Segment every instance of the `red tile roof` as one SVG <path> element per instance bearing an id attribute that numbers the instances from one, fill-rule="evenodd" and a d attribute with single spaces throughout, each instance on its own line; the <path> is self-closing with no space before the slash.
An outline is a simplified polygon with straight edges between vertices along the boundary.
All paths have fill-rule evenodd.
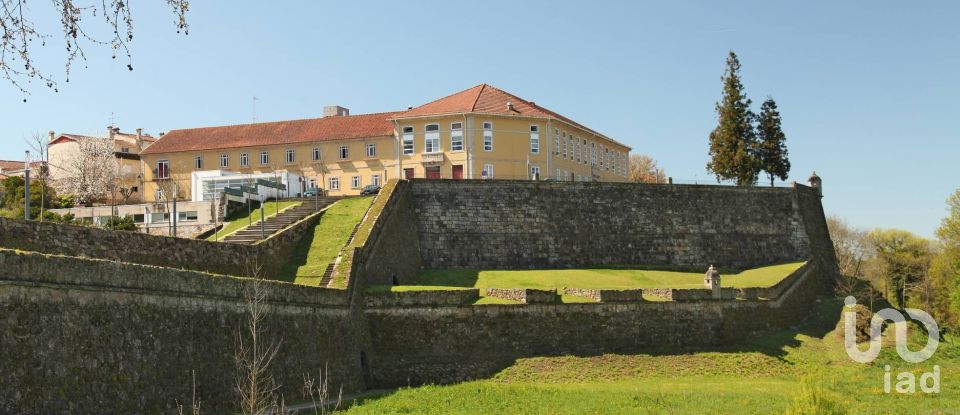
<path id="1" fill-rule="evenodd" d="M 396 117 L 400 119 L 404 118 L 447 114 L 470 113 L 538 117 L 557 119 L 603 137 L 613 140 L 562 115 L 529 101 L 487 84 L 481 84 L 471 88 L 431 102 L 407 111 Z"/>
<path id="2" fill-rule="evenodd" d="M 0 160 L 0 171 L 8 172 L 15 171 L 24 171 L 24 162 L 22 161 Z M 37 169 L 41 167 L 43 163 L 39 161 L 32 161 L 31 164 L 31 169 Z"/>
<path id="3" fill-rule="evenodd" d="M 394 124 L 391 120 L 435 115 L 471 113 L 550 118 L 560 120 L 610 140 L 614 140 L 541 106 L 486 84 L 482 84 L 406 111 L 343 116 L 333 116 L 321 118 L 187 129 L 172 130 L 141 152 L 141 154 L 153 154 L 234 148 L 333 140 L 389 136 L 393 134 Z"/>
<path id="4" fill-rule="evenodd" d="M 172 130 L 144 150 L 141 154 L 150 154 L 232 148 L 359 138 L 389 136 L 393 134 L 394 124 L 389 120 L 399 112 L 380 113 L 345 116 L 333 116 L 321 118 L 201 128 Z"/>

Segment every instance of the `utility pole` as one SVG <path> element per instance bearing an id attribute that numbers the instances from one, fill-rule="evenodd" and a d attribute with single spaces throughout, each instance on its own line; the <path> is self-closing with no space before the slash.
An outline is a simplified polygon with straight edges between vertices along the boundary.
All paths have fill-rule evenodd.
<path id="1" fill-rule="evenodd" d="M 25 183 L 25 220 L 30 220 L 30 152 L 28 149 L 25 153 L 25 177 L 24 175 Z"/>
<path id="2" fill-rule="evenodd" d="M 172 229 L 172 236 L 175 237 L 177 236 L 177 201 L 178 187 L 176 181 L 173 184 L 173 201 L 172 224 L 173 224 Z"/>

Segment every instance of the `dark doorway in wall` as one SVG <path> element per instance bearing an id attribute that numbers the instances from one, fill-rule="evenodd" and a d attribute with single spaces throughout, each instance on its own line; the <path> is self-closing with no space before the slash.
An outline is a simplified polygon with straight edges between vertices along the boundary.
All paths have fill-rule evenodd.
<path id="1" fill-rule="evenodd" d="M 456 180 L 460 180 L 463 179 L 463 165 L 455 165 L 453 166 L 452 167 L 452 178 Z"/>
<path id="2" fill-rule="evenodd" d="M 405 167 L 404 172 L 405 179 L 409 180 L 414 178 L 414 168 L 406 168 Z"/>
<path id="3" fill-rule="evenodd" d="M 431 167 L 426 167 L 426 178 L 429 179 L 440 179 L 441 177 L 441 170 L 440 166 L 435 166 Z"/>

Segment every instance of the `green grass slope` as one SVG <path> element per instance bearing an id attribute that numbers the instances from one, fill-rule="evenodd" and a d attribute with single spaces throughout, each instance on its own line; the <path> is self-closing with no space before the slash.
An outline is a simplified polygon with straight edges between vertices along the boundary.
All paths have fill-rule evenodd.
<path id="1" fill-rule="evenodd" d="M 290 260 L 279 273 L 277 279 L 305 285 L 318 285 L 328 264 L 335 260 L 340 249 L 345 245 L 350 234 L 354 227 L 361 221 L 373 198 L 369 197 L 341 199 L 329 207 L 315 227 L 305 235 L 295 249 Z"/>
<path id="2" fill-rule="evenodd" d="M 208 241 L 220 240 L 229 235 L 237 231 L 247 227 L 252 223 L 255 223 L 260 220 L 260 208 L 252 210 L 249 215 L 244 207 L 239 214 L 226 223 L 219 231 L 207 238 Z M 269 201 L 264 203 L 265 210 L 263 214 L 265 219 L 276 215 L 278 210 L 282 211 L 286 209 L 300 204 L 300 202 L 292 201 Z"/>
<path id="3" fill-rule="evenodd" d="M 960 345 L 947 338 L 933 358 L 923 363 L 911 364 L 900 360 L 892 344 L 884 348 L 879 359 L 869 364 L 855 363 L 846 356 L 837 323 L 841 304 L 839 300 L 830 299 L 819 302 L 810 319 L 794 331 L 784 332 L 723 350 L 699 351 L 660 350 L 638 355 L 622 355 L 542 357 L 521 359 L 492 378 L 451 385 L 404 388 L 384 397 L 362 400 L 346 410 L 346 414 L 471 414 L 494 413 L 527 414 L 693 414 L 716 413 L 759 414 L 806 413 L 894 414 L 954 414 L 960 409 Z M 900 371 L 910 371 L 916 375 L 940 365 L 942 391 L 938 394 L 888 394 L 883 391 L 885 365 L 891 365 L 894 379 Z M 926 340 L 926 335 L 915 329 L 911 338 L 911 350 L 918 350 Z M 821 413 L 809 410 L 815 401 L 820 402 Z M 841 411 L 823 411 L 832 405 Z"/>

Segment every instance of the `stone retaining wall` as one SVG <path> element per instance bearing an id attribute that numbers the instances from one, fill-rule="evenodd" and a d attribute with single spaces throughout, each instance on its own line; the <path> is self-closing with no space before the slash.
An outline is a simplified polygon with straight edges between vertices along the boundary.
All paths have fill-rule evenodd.
<path id="1" fill-rule="evenodd" d="M 416 180 L 410 183 L 422 264 L 428 268 L 518 269 L 531 268 L 574 268 L 617 265 L 636 265 L 691 266 L 702 270 L 711 264 L 726 268 L 749 269 L 757 266 L 807 259 L 810 254 L 810 243 L 799 200 L 800 188 L 783 188 L 570 182 Z"/>
<path id="2" fill-rule="evenodd" d="M 515 301 L 526 304 L 541 304 L 556 303 L 558 299 L 557 291 L 553 290 L 533 289 L 525 288 L 485 288 L 485 296 L 500 298 Z"/>
<path id="3" fill-rule="evenodd" d="M 643 289 L 625 289 L 621 290 L 609 289 L 594 289 L 572 288 L 564 288 L 564 294 L 580 297 L 589 298 L 599 302 L 636 302 L 643 301 Z"/>
<path id="4" fill-rule="evenodd" d="M 400 292 L 385 292 L 363 293 L 365 306 L 371 308 L 394 307 L 429 306 L 447 306 L 471 304 L 479 299 L 479 289 L 474 288 L 470 289 L 446 290 L 398 291 Z"/>

